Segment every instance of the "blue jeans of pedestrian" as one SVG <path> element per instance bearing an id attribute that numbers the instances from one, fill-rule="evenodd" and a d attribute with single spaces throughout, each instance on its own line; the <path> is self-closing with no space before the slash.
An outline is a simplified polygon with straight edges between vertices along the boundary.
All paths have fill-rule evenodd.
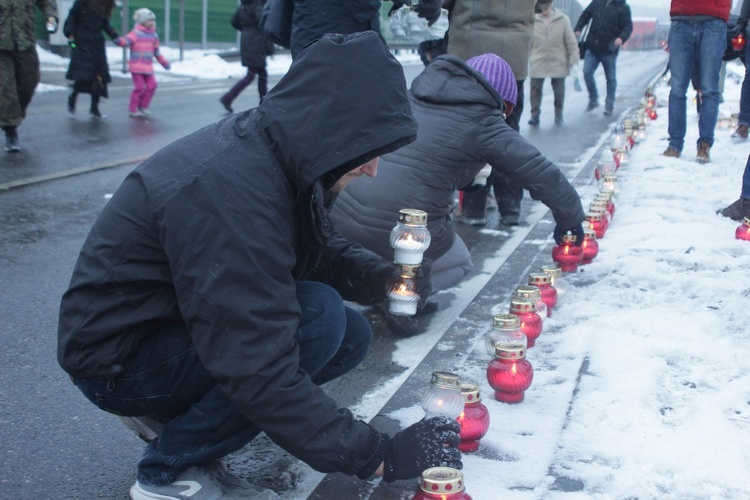
<path id="1" fill-rule="evenodd" d="M 605 108 L 609 110 L 613 110 L 616 94 L 617 85 L 616 72 L 616 67 L 617 53 L 596 53 L 590 50 L 587 50 L 584 57 L 584 64 L 583 71 L 584 79 L 589 95 L 590 102 L 598 102 L 598 92 L 594 76 L 597 67 L 601 63 L 605 74 L 606 82 L 606 91 Z"/>
<path id="2" fill-rule="evenodd" d="M 712 146 L 714 142 L 714 130 L 717 122 L 719 103 L 719 92 L 718 88 L 722 57 L 726 46 L 726 23 L 720 19 L 713 19 L 706 21 L 697 22 L 681 21 L 672 21 L 669 37 L 671 84 L 669 99 L 669 119 L 668 123 L 669 145 L 677 151 L 682 151 L 686 132 L 686 95 L 694 63 L 698 65 L 700 73 L 700 89 L 702 102 L 699 117 L 699 135 L 698 144 L 702 141 Z"/>
<path id="3" fill-rule="evenodd" d="M 740 101 L 740 111 L 738 120 L 738 124 L 750 127 L 750 42 L 746 42 L 745 74 L 741 88 Z"/>
<path id="4" fill-rule="evenodd" d="M 259 434 L 260 430 L 240 413 L 218 387 L 216 381 L 205 369 L 196 354 L 186 324 L 173 321 L 156 334 L 144 340 L 137 354 L 126 364 L 122 373 L 111 380 L 76 380 L 79 389 L 101 409 L 123 416 L 147 416 L 166 423 L 159 437 L 149 443 L 138 466 L 138 481 L 150 485 L 161 485 L 173 483 L 180 473 L 191 466 L 219 459 L 243 447 Z M 297 282 L 297 297 L 301 307 L 300 323 L 295 336 L 299 344 L 299 366 L 319 385 L 345 374 L 361 362 L 369 349 L 372 333 L 369 323 L 360 313 L 345 306 L 339 294 L 329 286 L 315 282 Z"/>
<path id="5" fill-rule="evenodd" d="M 743 177 L 741 194 L 741 198 L 748 200 L 750 200 L 750 155 L 749 155 L 744 171 Z"/>

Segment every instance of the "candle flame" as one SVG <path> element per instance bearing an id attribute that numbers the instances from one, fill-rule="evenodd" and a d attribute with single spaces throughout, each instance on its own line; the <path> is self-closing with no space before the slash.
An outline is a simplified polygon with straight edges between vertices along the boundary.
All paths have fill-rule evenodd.
<path id="1" fill-rule="evenodd" d="M 517 363 L 513 363 L 512 366 L 511 371 L 513 376 L 517 375 Z"/>

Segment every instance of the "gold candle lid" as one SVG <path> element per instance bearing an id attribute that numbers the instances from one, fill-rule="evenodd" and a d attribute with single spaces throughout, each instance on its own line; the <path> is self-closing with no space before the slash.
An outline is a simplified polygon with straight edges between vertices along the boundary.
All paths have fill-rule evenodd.
<path id="1" fill-rule="evenodd" d="M 599 221 L 602 219 L 603 215 L 602 213 L 589 211 L 585 216 L 585 220 L 592 221 Z"/>
<path id="2" fill-rule="evenodd" d="M 562 271 L 560 267 L 556 264 L 545 264 L 540 267 L 541 271 L 548 274 L 554 278 L 558 278 L 562 275 Z"/>
<path id="3" fill-rule="evenodd" d="M 493 322 L 492 327 L 495 329 L 515 330 L 520 328 L 520 320 L 517 315 L 511 314 L 497 314 L 493 316 Z"/>
<path id="4" fill-rule="evenodd" d="M 512 298 L 510 305 L 510 312 L 532 313 L 536 313 L 535 303 L 530 300 L 517 298 Z"/>
<path id="5" fill-rule="evenodd" d="M 520 342 L 515 344 L 507 344 L 495 345 L 495 350 L 494 357 L 498 359 L 515 359 L 520 360 L 526 358 L 526 346 Z"/>
<path id="6" fill-rule="evenodd" d="M 462 472 L 456 469 L 448 467 L 433 467 L 422 472 L 422 476 L 420 484 L 420 488 L 425 492 L 434 495 L 446 495 L 458 493 L 464 491 L 463 476 Z"/>
<path id="7" fill-rule="evenodd" d="M 480 390 L 479 386 L 474 383 L 470 383 L 462 383 L 461 388 L 462 395 L 464 396 L 465 403 L 475 403 L 481 401 Z"/>
<path id="8" fill-rule="evenodd" d="M 585 238 L 596 240 L 596 231 L 590 228 L 584 228 L 584 232 Z"/>
<path id="9" fill-rule="evenodd" d="M 529 273 L 529 285 L 536 286 L 536 287 L 544 285 L 551 285 L 552 280 L 551 276 L 545 273 Z"/>
<path id="10" fill-rule="evenodd" d="M 517 287 L 514 293 L 514 297 L 517 297 L 523 299 L 528 299 L 536 301 L 541 298 L 541 292 L 538 287 L 529 285 L 522 285 Z"/>
<path id="11" fill-rule="evenodd" d="M 746 226 L 750 226 L 750 217 L 744 217 L 743 220 L 743 224 Z"/>
<path id="12" fill-rule="evenodd" d="M 437 387 L 460 390 L 461 386 L 460 378 L 458 375 L 448 372 L 437 371 L 432 373 L 431 384 Z"/>
<path id="13" fill-rule="evenodd" d="M 413 226 L 422 226 L 426 225 L 427 221 L 427 212 L 421 210 L 415 209 L 400 209 L 398 216 L 398 222 L 406 225 Z"/>
<path id="14" fill-rule="evenodd" d="M 566 234 L 562 236 L 562 239 L 563 243 L 572 243 L 574 244 L 577 240 L 577 236 L 573 234 Z"/>

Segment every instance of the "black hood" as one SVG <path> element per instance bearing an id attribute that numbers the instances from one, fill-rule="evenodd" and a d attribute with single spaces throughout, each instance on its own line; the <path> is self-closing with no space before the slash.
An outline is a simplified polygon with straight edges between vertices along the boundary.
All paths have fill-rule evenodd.
<path id="1" fill-rule="evenodd" d="M 336 179 L 369 160 L 397 149 L 416 139 L 417 125 L 411 113 L 407 97 L 405 80 L 402 68 L 375 32 L 363 32 L 349 35 L 328 34 L 302 51 L 292 64 L 288 72 L 266 96 L 257 110 L 259 126 L 265 132 L 277 158 L 285 170 L 290 181 L 299 191 L 305 192 L 320 178 L 331 172 Z"/>

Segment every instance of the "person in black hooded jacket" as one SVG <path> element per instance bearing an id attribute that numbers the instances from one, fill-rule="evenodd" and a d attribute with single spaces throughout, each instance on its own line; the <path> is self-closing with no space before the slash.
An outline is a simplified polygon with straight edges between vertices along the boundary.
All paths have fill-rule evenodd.
<path id="1" fill-rule="evenodd" d="M 599 106 L 597 89 L 594 76 L 597 67 L 601 63 L 605 73 L 607 84 L 604 115 L 612 115 L 616 94 L 617 81 L 616 76 L 616 62 L 620 47 L 627 41 L 633 30 L 631 11 L 625 0 L 592 0 L 580 16 L 574 29 L 576 36 L 580 36 L 584 27 L 590 22 L 590 27 L 584 43 L 585 48 L 583 73 L 589 96 L 588 112 Z"/>
<path id="2" fill-rule="evenodd" d="M 439 417 L 422 420 L 391 437 L 356 419 L 348 409 L 342 409 L 318 386 L 352 369 L 366 354 L 373 331 L 362 315 L 344 304 L 342 298 L 367 304 L 384 299 L 387 280 L 397 277 L 399 269 L 392 263 L 346 240 L 334 228 L 327 210 L 337 194 L 353 177 L 376 174 L 378 157 L 414 141 L 417 129 L 407 101 L 403 70 L 374 32 L 349 35 L 329 34 L 307 47 L 259 106 L 206 127 L 162 149 L 128 175 L 100 214 L 83 246 L 69 286 L 61 301 L 57 359 L 84 395 L 102 409 L 126 417 L 145 417 L 164 425 L 146 447 L 131 494 L 133 498 L 182 498 L 186 484 L 198 483 L 207 497 L 253 495 L 251 484 L 229 475 L 218 460 L 245 445 L 262 431 L 279 446 L 320 472 L 339 472 L 364 478 L 381 474 L 386 481 L 416 477 L 429 466 L 461 467 L 457 422 Z M 429 276 L 423 276 L 419 286 L 429 294 Z M 276 498 L 268 490 L 257 498 Z"/>

